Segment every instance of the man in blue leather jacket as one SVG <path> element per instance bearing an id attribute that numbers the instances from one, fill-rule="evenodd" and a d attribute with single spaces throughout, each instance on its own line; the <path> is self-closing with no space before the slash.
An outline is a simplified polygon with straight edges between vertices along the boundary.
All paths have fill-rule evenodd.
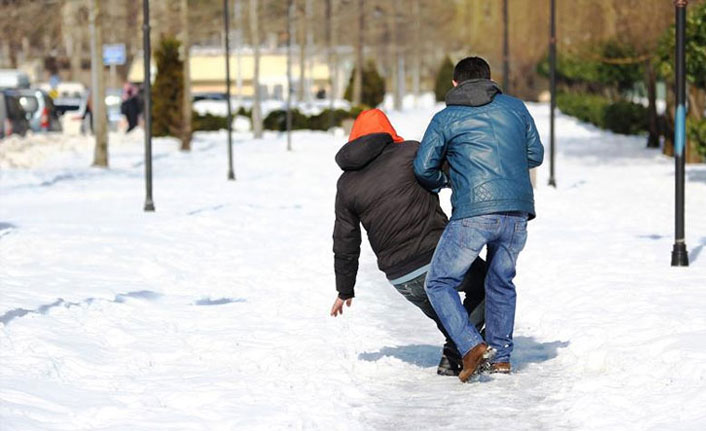
<path id="1" fill-rule="evenodd" d="M 521 100 L 502 94 L 500 89 L 490 78 L 490 66 L 480 57 L 470 57 L 459 62 L 454 69 L 454 87 L 446 96 L 446 108 L 435 115 L 427 129 L 414 162 L 414 170 L 419 182 L 431 191 L 451 186 L 453 212 L 434 254 L 426 282 L 426 291 L 432 305 L 463 357 L 463 370 L 458 377 L 464 382 L 481 369 L 487 369 L 491 372 L 509 373 L 516 298 L 513 281 L 516 271 L 516 261 L 527 240 L 527 220 L 535 217 L 533 190 L 530 181 L 529 169 L 541 165 L 543 158 L 543 148 L 532 117 Z M 486 342 L 468 321 L 466 312 L 461 303 L 456 287 L 484 246 L 487 246 L 486 307 Z M 450 167 L 448 176 L 440 169 L 445 159 Z"/>

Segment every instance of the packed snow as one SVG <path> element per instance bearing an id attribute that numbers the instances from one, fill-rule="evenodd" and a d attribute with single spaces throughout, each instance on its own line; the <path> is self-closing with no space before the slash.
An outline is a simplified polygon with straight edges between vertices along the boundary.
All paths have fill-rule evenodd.
<path id="1" fill-rule="evenodd" d="M 285 134 L 268 133 L 258 142 L 245 132 L 234 135 L 236 182 L 227 181 L 226 133 L 196 133 L 193 152 L 179 152 L 176 140 L 154 140 L 155 213 L 143 213 L 144 183 L 142 135 L 111 135 L 111 169 L 91 168 L 92 150 L 89 138 L 55 138 L 63 150 L 48 150 L 52 138 L 17 143 L 0 156 L 0 430 L 148 430 L 395 429 L 703 430 L 706 418 L 706 166 L 687 167 L 687 240 L 691 261 L 690 268 L 669 267 L 673 233 L 673 160 L 644 147 L 645 138 L 614 135 L 560 115 L 558 119 L 557 189 L 547 187 L 548 164 L 539 168 L 536 195 L 538 218 L 530 223 L 529 242 L 518 263 L 518 302 L 512 375 L 484 376 L 468 384 L 435 374 L 443 339 L 433 324 L 388 284 L 365 240 L 354 301 L 341 318 L 327 315 L 335 297 L 331 241 L 336 178 L 341 174 L 333 159 L 345 139 L 342 133 L 295 132 L 293 152 L 287 152 Z M 400 136 L 419 139 L 436 108 L 390 113 Z M 529 105 L 547 145 L 548 106 Z M 442 195 L 447 211 L 449 192 Z"/>

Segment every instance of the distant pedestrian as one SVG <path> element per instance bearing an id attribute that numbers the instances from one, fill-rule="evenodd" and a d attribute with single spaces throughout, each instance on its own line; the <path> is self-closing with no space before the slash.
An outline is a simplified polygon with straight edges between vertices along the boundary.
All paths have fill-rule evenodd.
<path id="1" fill-rule="evenodd" d="M 138 90 L 136 86 L 129 82 L 126 82 L 123 87 L 122 95 L 121 112 L 126 118 L 128 125 L 126 132 L 127 134 L 137 126 L 140 112 L 140 104 L 138 98 Z"/>

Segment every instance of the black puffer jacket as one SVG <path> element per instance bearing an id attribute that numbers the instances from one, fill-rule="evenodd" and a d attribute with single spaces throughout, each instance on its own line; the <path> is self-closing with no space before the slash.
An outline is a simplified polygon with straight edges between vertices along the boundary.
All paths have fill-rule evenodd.
<path id="1" fill-rule="evenodd" d="M 339 179 L 336 201 L 336 219 L 333 236 L 335 260 L 336 286 L 341 299 L 353 298 L 359 258 L 361 240 L 360 223 L 365 227 L 372 248 L 378 258 L 378 267 L 392 280 L 407 274 L 429 263 L 447 222 L 447 217 L 441 209 L 437 195 L 426 190 L 418 183 L 414 175 L 412 164 L 419 146 L 417 141 L 394 143 L 392 137 L 385 132 L 363 136 L 344 145 L 336 156 L 336 162 L 345 171 Z"/>

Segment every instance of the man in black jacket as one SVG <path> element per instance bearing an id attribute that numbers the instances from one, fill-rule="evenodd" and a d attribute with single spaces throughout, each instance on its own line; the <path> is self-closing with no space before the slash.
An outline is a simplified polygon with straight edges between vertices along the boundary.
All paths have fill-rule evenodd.
<path id="1" fill-rule="evenodd" d="M 336 219 L 333 237 L 334 245 L 337 298 L 331 310 L 332 317 L 342 313 L 344 304 L 351 306 L 358 267 L 361 239 L 360 223 L 365 227 L 371 246 L 377 257 L 379 267 L 398 291 L 434 322 L 447 339 L 437 373 L 443 375 L 458 375 L 462 367 L 461 356 L 437 316 L 424 290 L 425 279 L 434 252 L 448 220 L 441 208 L 437 194 L 425 190 L 416 180 L 412 165 L 420 143 L 413 141 L 406 141 L 398 136 L 383 111 L 373 109 L 360 114 L 355 123 L 348 143 L 343 146 L 336 156 L 336 161 L 344 171 L 339 180 L 336 201 Z M 464 304 L 469 315 L 469 321 L 480 330 L 484 322 L 484 289 L 485 263 L 479 258 L 472 266 L 459 290 L 466 293 Z"/>

